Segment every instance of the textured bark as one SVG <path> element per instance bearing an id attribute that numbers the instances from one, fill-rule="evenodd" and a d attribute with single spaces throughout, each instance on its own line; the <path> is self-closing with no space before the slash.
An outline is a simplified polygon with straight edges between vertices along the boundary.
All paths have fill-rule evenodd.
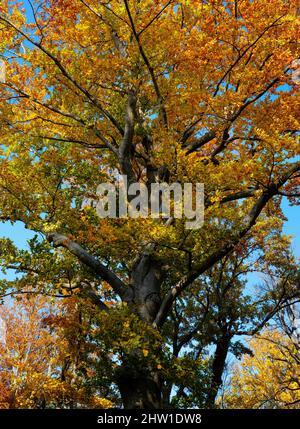
<path id="1" fill-rule="evenodd" d="M 148 323 L 152 323 L 156 316 L 161 303 L 160 294 L 160 290 L 162 279 L 161 269 L 158 263 L 151 254 L 144 254 L 137 263 L 132 273 L 132 285 L 134 293 L 134 301 L 138 309 L 138 312 L 141 319 Z"/>
<path id="2" fill-rule="evenodd" d="M 136 350 L 128 361 L 124 361 L 122 366 L 119 371 L 117 378 L 117 382 L 124 407 L 128 409 L 157 409 L 162 408 L 162 392 L 161 377 L 159 372 L 154 372 L 152 368 L 139 366 L 139 359 L 140 351 Z M 140 318 L 145 322 L 151 325 L 156 316 L 161 303 L 160 294 L 160 289 L 162 280 L 161 269 L 159 264 L 151 254 L 152 249 L 150 247 L 148 254 L 146 251 L 135 264 L 131 274 L 131 284 L 134 294 L 132 311 L 137 312 Z M 132 367 L 132 362 L 136 362 L 136 366 Z"/>
<path id="3" fill-rule="evenodd" d="M 124 366 L 122 372 L 117 381 L 118 386 L 121 396 L 124 408 L 127 409 L 157 409 L 162 408 L 161 393 L 161 385 L 160 378 L 158 374 L 147 373 L 147 368 L 143 371 L 137 371 L 133 369 L 129 369 Z"/>

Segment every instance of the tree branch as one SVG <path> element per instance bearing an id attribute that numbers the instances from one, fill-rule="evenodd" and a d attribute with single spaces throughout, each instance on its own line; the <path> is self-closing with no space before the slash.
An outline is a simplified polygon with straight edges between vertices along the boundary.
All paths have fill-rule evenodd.
<path id="1" fill-rule="evenodd" d="M 162 96 L 155 76 L 154 71 L 149 61 L 141 44 L 139 35 L 136 30 L 134 22 L 129 8 L 128 1 L 124 0 L 125 5 L 126 9 L 130 22 L 133 34 L 136 40 L 141 55 L 148 70 L 150 74 L 157 98 L 159 103 L 160 109 L 162 116 L 163 122 L 166 127 L 168 126 L 167 114 L 164 105 Z"/>
<path id="2" fill-rule="evenodd" d="M 5 83 L 4 85 L 16 92 L 20 94 L 25 98 L 32 101 L 42 107 L 62 116 L 68 118 L 72 119 L 77 122 L 85 126 L 89 125 L 81 118 L 69 112 L 62 111 L 62 110 L 45 102 L 42 102 L 29 94 L 20 89 L 15 87 L 11 84 Z M 107 138 L 94 126 L 91 127 L 97 138 L 98 137 L 103 143 L 109 149 L 115 154 L 117 154 L 117 147 L 107 140 Z M 43 117 L 41 120 L 45 120 Z M 68 124 L 63 124 L 64 126 Z"/>
<path id="3" fill-rule="evenodd" d="M 99 261 L 91 255 L 77 243 L 71 240 L 66 236 L 56 233 L 51 233 L 47 235 L 47 239 L 51 244 L 52 242 L 54 247 L 63 247 L 70 251 L 74 255 L 84 264 L 90 268 L 94 273 L 98 275 L 111 286 L 114 291 L 121 297 L 123 301 L 132 301 L 132 290 L 121 281 L 115 274 Z"/>
<path id="4" fill-rule="evenodd" d="M 193 142 L 188 146 L 186 154 L 190 154 L 203 146 L 208 143 L 216 137 L 216 132 L 213 130 L 211 130 L 206 133 L 198 139 Z"/>
<path id="5" fill-rule="evenodd" d="M 119 158 L 122 170 L 122 172 L 128 176 L 130 182 L 135 182 L 135 177 L 134 173 L 132 169 L 131 161 L 132 145 L 134 134 L 134 130 L 136 111 L 136 105 L 137 101 L 135 93 L 132 89 L 128 91 L 128 98 L 126 114 L 125 127 L 124 135 L 121 143 L 119 149 Z"/>
<path id="6" fill-rule="evenodd" d="M 105 117 L 109 119 L 110 121 L 115 127 L 122 136 L 124 132 L 123 129 L 116 119 L 104 108 L 101 105 L 98 101 L 93 95 L 89 93 L 89 91 L 79 84 L 68 72 L 61 62 L 47 49 L 40 43 L 36 42 L 23 31 L 15 25 L 7 18 L 1 14 L 0 16 L 0 20 L 4 22 L 20 34 L 27 40 L 41 51 L 51 59 L 61 72 L 64 77 L 68 80 L 97 107 Z"/>
<path id="7" fill-rule="evenodd" d="M 173 303 L 180 294 L 203 273 L 217 262 L 230 253 L 244 236 L 247 234 L 255 223 L 258 217 L 266 205 L 272 198 L 274 196 L 278 194 L 279 188 L 285 184 L 293 175 L 296 172 L 300 170 L 300 162 L 297 162 L 288 169 L 279 179 L 277 183 L 270 184 L 269 188 L 265 189 L 244 219 L 242 227 L 237 235 L 229 241 L 218 250 L 209 256 L 197 267 L 192 270 L 179 281 L 167 294 L 163 300 L 153 325 L 157 327 L 161 326 L 164 322 Z"/>
<path id="8" fill-rule="evenodd" d="M 250 49 L 254 47 L 258 42 L 265 34 L 268 30 L 275 26 L 276 23 L 282 19 L 284 15 L 283 15 L 278 18 L 272 23 L 264 29 L 262 33 L 240 54 L 234 62 L 228 69 L 219 81 L 216 87 L 216 89 L 213 95 L 215 98 L 218 93 L 221 85 L 226 78 L 233 69 L 239 62 L 247 53 Z"/>
<path id="9" fill-rule="evenodd" d="M 143 29 L 138 32 L 138 36 L 139 36 L 151 26 L 162 14 L 172 2 L 174 0 L 169 0 L 165 6 L 147 23 Z"/>

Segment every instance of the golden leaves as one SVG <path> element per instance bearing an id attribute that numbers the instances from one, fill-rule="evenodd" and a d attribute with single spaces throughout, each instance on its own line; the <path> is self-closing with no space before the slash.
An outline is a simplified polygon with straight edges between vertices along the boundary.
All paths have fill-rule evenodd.
<path id="1" fill-rule="evenodd" d="M 232 388 L 226 395 L 225 401 L 230 407 L 247 408 L 258 408 L 262 407 L 273 408 L 293 408 L 293 403 L 297 404 L 300 399 L 299 392 L 299 386 L 297 382 L 298 365 L 293 359 L 294 353 L 298 354 L 290 338 L 279 332 L 274 330 L 265 330 L 262 335 L 248 342 L 253 352 L 253 356 L 245 356 L 240 364 L 236 364 L 234 375 L 232 381 Z"/>

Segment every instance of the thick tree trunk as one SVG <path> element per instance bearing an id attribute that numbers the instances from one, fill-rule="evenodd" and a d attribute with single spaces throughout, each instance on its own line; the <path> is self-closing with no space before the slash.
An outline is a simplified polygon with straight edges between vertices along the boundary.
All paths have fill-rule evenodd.
<path id="1" fill-rule="evenodd" d="M 222 383 L 222 378 L 225 366 L 225 364 L 231 340 L 231 336 L 227 334 L 224 334 L 217 343 L 217 345 L 213 360 L 212 367 L 212 377 L 210 389 L 208 393 L 207 399 L 206 401 L 205 408 L 214 408 L 217 395 L 220 387 Z"/>
<path id="2" fill-rule="evenodd" d="M 159 263 L 155 260 L 151 254 L 143 254 L 142 256 L 136 264 L 132 273 L 132 285 L 134 293 L 134 303 L 140 317 L 144 321 L 150 324 L 154 321 L 161 303 L 160 290 L 162 279 L 161 269 Z"/>
<path id="3" fill-rule="evenodd" d="M 124 367 L 121 375 L 118 379 L 118 385 L 122 400 L 125 409 L 157 409 L 162 408 L 161 393 L 161 385 L 158 373 L 156 374 L 146 373 L 146 371 L 140 372 L 133 370 L 128 370 L 128 368 Z"/>
<path id="4" fill-rule="evenodd" d="M 155 371 L 151 368 L 145 365 L 141 367 L 139 358 L 141 350 L 136 350 L 131 357 L 128 357 L 128 362 L 124 361 L 117 377 L 117 382 L 124 407 L 128 409 L 155 409 L 162 408 L 162 388 L 159 371 Z M 143 321 L 151 325 L 155 318 L 161 302 L 160 295 L 160 289 L 162 278 L 160 266 L 151 254 L 151 248 L 149 253 L 144 253 L 136 263 L 133 269 L 131 277 L 131 283 L 134 293 L 132 305 L 132 311 L 136 312 Z M 131 363 L 136 361 L 135 368 Z"/>

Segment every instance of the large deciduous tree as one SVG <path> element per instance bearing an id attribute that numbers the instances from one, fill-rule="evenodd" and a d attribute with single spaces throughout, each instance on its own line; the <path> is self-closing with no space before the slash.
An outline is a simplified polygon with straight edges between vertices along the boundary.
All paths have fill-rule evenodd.
<path id="1" fill-rule="evenodd" d="M 240 330 L 235 324 L 240 315 L 224 315 L 227 292 L 237 306 L 242 297 L 235 277 L 230 282 L 230 271 L 238 273 L 238 257 L 245 259 L 254 245 L 262 252 L 261 261 L 269 267 L 281 267 L 281 272 L 293 271 L 293 287 L 298 285 L 294 262 L 286 262 L 281 202 L 284 197 L 296 205 L 300 181 L 299 144 L 299 88 L 293 63 L 299 57 L 297 0 L 191 1 L 115 0 L 103 2 L 92 0 L 51 0 L 42 3 L 33 0 L 25 2 L 2 1 L 0 8 L 0 52 L 6 63 L 6 78 L 1 82 L 0 215 L 2 221 L 20 222 L 37 234 L 27 250 L 18 250 L 10 240 L 1 240 L 1 264 L 22 274 L 16 282 L 2 281 L 3 294 L 14 294 L 26 291 L 61 296 L 75 295 L 86 302 L 86 312 L 91 311 L 98 341 L 110 360 L 110 382 L 118 386 L 124 407 L 157 408 L 162 406 L 162 393 L 175 383 L 181 390 L 204 370 L 198 352 L 191 354 L 194 339 L 212 331 L 205 317 L 214 317 L 219 331 L 210 335 L 223 351 L 213 367 L 214 374 L 208 404 L 214 402 L 230 340 Z M 205 183 L 205 222 L 201 229 L 186 230 L 184 219 L 123 218 L 101 219 L 96 215 L 97 186 L 105 181 L 116 185 L 120 174 L 126 175 L 129 184 L 137 182 L 147 185 L 151 197 L 151 183 Z M 285 301 L 275 292 L 275 308 L 268 307 L 261 323 Z M 212 296 L 214 304 L 211 311 L 204 308 Z M 177 350 L 182 341 L 187 351 Z M 173 356 L 169 350 L 172 341 L 175 348 Z M 279 292 L 284 280 L 278 278 Z M 96 314 L 91 309 L 91 302 L 97 309 Z"/>

